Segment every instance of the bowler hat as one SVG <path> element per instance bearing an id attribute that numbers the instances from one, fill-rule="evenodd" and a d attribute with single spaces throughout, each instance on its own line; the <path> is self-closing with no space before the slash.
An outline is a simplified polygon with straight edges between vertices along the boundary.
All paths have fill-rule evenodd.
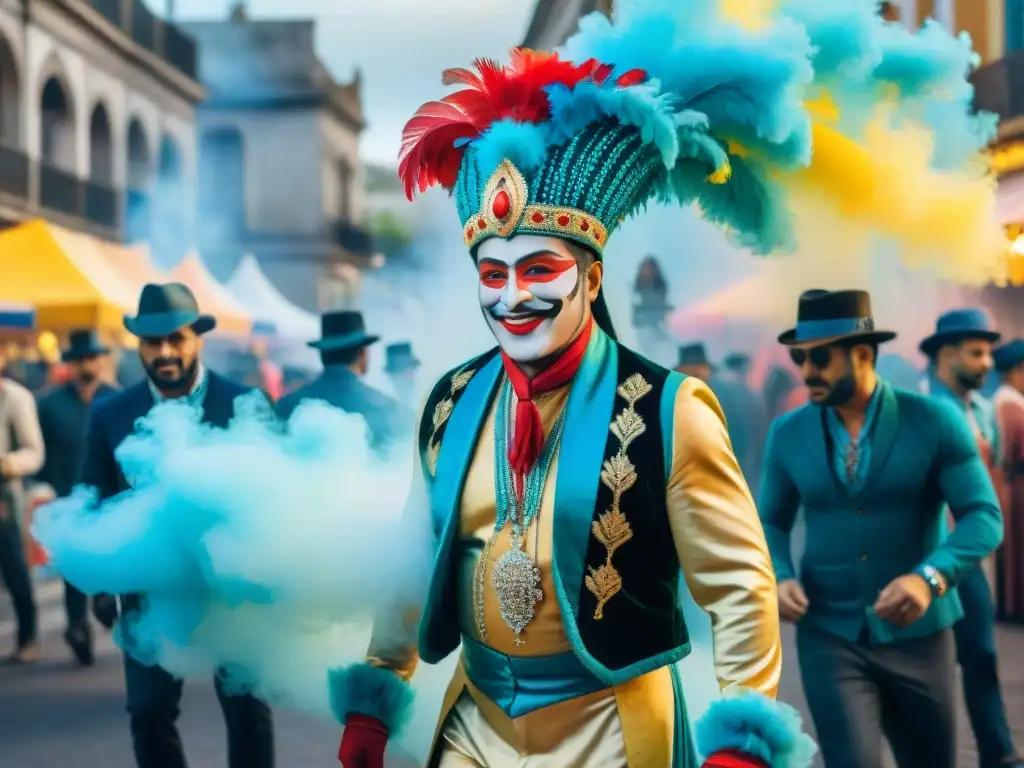
<path id="1" fill-rule="evenodd" d="M 140 296 L 137 316 L 124 316 L 124 325 L 129 332 L 138 337 L 159 338 L 168 336 L 183 328 L 190 327 L 197 334 L 207 333 L 215 327 L 217 321 L 212 316 L 200 313 L 194 294 L 186 285 L 178 283 L 148 284 L 144 286 Z"/>
<path id="2" fill-rule="evenodd" d="M 939 317 L 933 334 L 922 340 L 919 346 L 920 351 L 929 358 L 935 357 L 941 347 L 970 339 L 977 339 L 995 342 L 1001 338 L 1001 334 L 993 328 L 992 321 L 987 312 L 978 308 L 966 308 L 948 311 Z"/>
<path id="3" fill-rule="evenodd" d="M 893 340 L 897 334 L 891 331 L 877 330 L 873 319 L 869 292 L 861 290 L 849 290 L 831 291 L 817 289 L 806 291 L 799 297 L 796 326 L 779 335 L 778 342 L 787 346 L 811 344 L 827 344 L 847 340 L 854 340 L 867 344 L 877 344 Z"/>
<path id="4" fill-rule="evenodd" d="M 367 334 L 362 313 L 357 311 L 331 311 L 323 314 L 321 318 L 321 338 L 317 340 L 308 342 L 308 346 L 324 351 L 341 351 L 361 348 L 374 343 L 379 340 L 379 336 Z"/>
<path id="5" fill-rule="evenodd" d="M 704 343 L 694 343 L 686 345 L 680 347 L 677 367 L 704 365 L 714 368 L 708 359 Z"/>
<path id="6" fill-rule="evenodd" d="M 103 345 L 98 339 L 94 331 L 89 329 L 70 330 L 69 337 L 69 346 L 61 352 L 61 358 L 64 363 L 109 354 L 109 348 Z"/>
<path id="7" fill-rule="evenodd" d="M 416 369 L 421 365 L 420 360 L 414 355 L 411 343 L 407 342 L 400 342 L 387 345 L 385 352 L 386 356 L 385 371 L 388 373 L 398 373 Z"/>
<path id="8" fill-rule="evenodd" d="M 996 370 L 1003 372 L 1008 371 L 1024 363 L 1024 339 L 1018 338 L 1004 344 L 993 352 L 993 358 Z"/>

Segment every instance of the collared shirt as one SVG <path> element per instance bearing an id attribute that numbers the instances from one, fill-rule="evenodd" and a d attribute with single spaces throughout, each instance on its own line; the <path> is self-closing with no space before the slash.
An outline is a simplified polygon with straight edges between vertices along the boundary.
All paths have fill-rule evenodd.
<path id="1" fill-rule="evenodd" d="M 948 387 L 931 372 L 923 382 L 923 391 L 930 396 L 947 400 L 955 404 L 964 414 L 978 442 L 979 449 L 986 464 L 991 467 L 998 455 L 998 433 L 994 408 L 978 391 L 972 391 L 965 399 Z"/>
<path id="2" fill-rule="evenodd" d="M 196 377 L 191 388 L 185 395 L 174 399 L 180 402 L 184 402 L 190 405 L 201 408 L 205 399 L 208 386 L 208 374 L 204 365 L 200 362 Z M 167 398 L 153 383 L 151 379 L 147 377 L 147 382 L 154 400 L 154 404 L 158 404 L 173 398 Z"/>
<path id="3" fill-rule="evenodd" d="M 852 439 L 846 426 L 834 408 L 826 408 L 826 423 L 832 446 L 832 458 L 834 471 L 844 488 L 852 495 L 858 493 L 863 487 L 870 464 L 871 441 L 881 399 L 878 393 L 884 384 L 879 379 L 866 407 L 864 423 L 856 440 Z"/>

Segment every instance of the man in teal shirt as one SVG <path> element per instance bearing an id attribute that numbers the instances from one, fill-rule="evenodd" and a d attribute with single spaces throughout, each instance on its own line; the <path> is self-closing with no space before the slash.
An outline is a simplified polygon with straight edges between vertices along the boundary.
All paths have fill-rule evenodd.
<path id="1" fill-rule="evenodd" d="M 954 626 L 958 661 L 961 667 L 964 697 L 979 753 L 979 768 L 1024 768 L 1024 760 L 1015 751 L 999 681 L 995 639 L 995 607 L 989 583 L 983 569 L 978 565 L 962 579 L 957 587 L 965 617 Z M 961 309 L 946 313 L 938 319 L 935 333 L 921 342 L 920 348 L 931 364 L 923 386 L 930 396 L 950 403 L 963 413 L 978 444 L 980 454 L 990 468 L 996 464 L 998 437 L 993 406 L 979 393 L 993 367 L 992 348 L 1001 335 L 994 330 L 986 313 L 976 309 Z"/>
<path id="2" fill-rule="evenodd" d="M 948 404 L 887 385 L 874 371 L 879 347 L 896 334 L 875 329 L 868 293 L 861 291 L 808 291 L 800 298 L 797 326 L 779 336 L 808 387 L 810 403 L 773 421 L 765 450 L 759 509 L 777 577 L 781 618 L 796 624 L 798 656 L 805 693 L 827 768 L 880 768 L 883 736 L 888 739 L 900 768 L 956 768 L 955 647 L 952 626 L 963 616 L 955 586 L 998 546 L 1003 530 L 997 497 L 972 435 L 957 410 Z M 807 533 L 799 574 L 793 564 L 790 536 L 799 507 L 803 507 Z M 944 522 L 947 504 L 958 524 L 951 535 Z"/>

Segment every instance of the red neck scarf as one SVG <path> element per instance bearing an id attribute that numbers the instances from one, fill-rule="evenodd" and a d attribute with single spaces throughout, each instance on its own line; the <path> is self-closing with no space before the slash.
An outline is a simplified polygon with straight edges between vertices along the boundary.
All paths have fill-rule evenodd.
<path id="1" fill-rule="evenodd" d="M 562 354 L 547 368 L 531 379 L 502 351 L 502 356 L 505 372 L 509 379 L 517 398 L 514 433 L 512 443 L 508 450 L 508 457 L 514 476 L 518 481 L 518 490 L 524 487 L 523 480 L 538 460 L 544 444 L 544 433 L 540 413 L 532 398 L 562 387 L 573 379 L 579 368 L 591 335 L 593 324 L 592 320 Z"/>

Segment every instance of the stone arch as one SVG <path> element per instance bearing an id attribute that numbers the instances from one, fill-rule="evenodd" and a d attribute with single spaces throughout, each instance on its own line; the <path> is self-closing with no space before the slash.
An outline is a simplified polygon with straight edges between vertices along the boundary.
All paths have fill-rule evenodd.
<path id="1" fill-rule="evenodd" d="M 22 119 L 21 96 L 21 72 L 12 47 L 5 34 L 0 33 L 0 144 L 12 148 L 21 148 Z"/>
<path id="2" fill-rule="evenodd" d="M 137 117 L 132 117 L 129 121 L 126 141 L 127 161 L 127 185 L 130 190 L 145 191 L 149 186 L 152 179 L 153 167 L 148 137 L 142 121 Z"/>
<path id="3" fill-rule="evenodd" d="M 40 91 L 40 155 L 43 162 L 48 165 L 69 172 L 74 172 L 76 163 L 75 120 L 75 108 L 71 89 L 61 66 L 57 63 L 43 70 L 44 74 Z"/>
<path id="4" fill-rule="evenodd" d="M 114 170 L 114 148 L 113 135 L 109 111 L 105 103 L 100 100 L 95 103 L 90 116 L 89 135 L 90 170 L 89 175 L 91 180 L 109 187 L 113 186 Z"/>

